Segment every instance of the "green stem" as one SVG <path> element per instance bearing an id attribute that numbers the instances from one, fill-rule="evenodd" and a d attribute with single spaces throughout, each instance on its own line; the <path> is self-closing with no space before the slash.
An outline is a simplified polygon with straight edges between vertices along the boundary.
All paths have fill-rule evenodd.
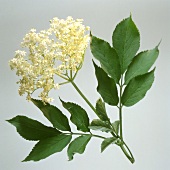
<path id="1" fill-rule="evenodd" d="M 64 82 L 58 84 L 61 85 L 68 84 L 70 82 L 68 81 Z"/>
<path id="2" fill-rule="evenodd" d="M 68 78 L 60 74 L 56 73 L 56 75 L 57 75 L 67 81 L 68 81 Z"/>
<path id="3" fill-rule="evenodd" d="M 82 97 L 90 107 L 96 114 L 96 110 L 93 106 L 85 96 L 77 86 L 73 81 L 70 81 L 71 83 L 77 91 Z"/>
<path id="4" fill-rule="evenodd" d="M 124 141 L 123 141 L 123 144 L 120 145 L 120 147 L 125 155 L 130 160 L 131 163 L 134 163 L 135 162 L 135 160 L 130 150 Z M 125 147 L 127 148 L 125 149 Z M 124 146 L 126 146 L 124 147 Z M 127 150 L 126 149 L 127 149 Z M 127 151 L 128 151 L 128 152 Z M 130 154 L 130 155 L 129 155 Z"/>
<path id="5" fill-rule="evenodd" d="M 123 85 L 122 86 L 123 82 L 123 78 L 121 77 L 120 87 L 120 91 L 119 98 L 120 99 L 119 102 L 119 113 L 120 127 L 120 137 L 123 141 L 123 134 L 122 121 L 122 102 L 121 104 L 122 100 L 121 102 L 122 95 L 122 91 Z"/>
<path id="6" fill-rule="evenodd" d="M 96 110 L 93 106 L 85 96 L 77 86 L 73 81 L 74 80 L 70 80 L 71 83 L 77 91 L 82 97 L 90 107 L 94 112 L 97 116 L 98 116 L 96 112 Z M 113 133 L 115 132 L 111 132 L 111 134 L 115 137 L 116 137 L 118 136 Z M 110 127 L 111 126 L 112 128 L 112 125 L 109 120 Z"/>
<path id="7" fill-rule="evenodd" d="M 126 143 L 124 141 L 124 145 L 125 145 L 127 149 L 130 154 L 131 158 L 133 161 L 132 163 L 136 162 L 135 161 L 135 160 L 132 153 Z"/>
<path id="8" fill-rule="evenodd" d="M 107 139 L 104 137 L 99 135 L 91 134 L 93 133 L 88 134 L 80 133 L 76 133 L 70 132 L 72 133 L 65 133 L 63 134 L 70 135 L 92 135 L 90 136 L 103 139 Z"/>
<path id="9" fill-rule="evenodd" d="M 72 70 L 70 70 L 70 75 L 71 79 L 73 79 L 72 72 Z"/>
<path id="10" fill-rule="evenodd" d="M 130 161 L 132 163 L 136 162 L 135 161 L 135 160 L 129 148 L 123 140 L 123 127 L 122 123 L 123 125 L 122 120 L 123 122 L 122 117 L 122 107 L 123 107 L 122 103 L 122 99 L 123 83 L 123 76 L 122 74 L 119 86 L 120 87 L 119 100 L 119 104 L 118 109 L 119 107 L 119 112 L 120 128 L 120 138 L 122 142 L 122 143 L 123 144 L 119 145 L 125 155 Z"/>
<path id="11" fill-rule="evenodd" d="M 122 106 L 120 106 L 119 109 L 119 113 L 120 127 L 120 138 L 123 139 L 123 135 L 122 124 Z"/>

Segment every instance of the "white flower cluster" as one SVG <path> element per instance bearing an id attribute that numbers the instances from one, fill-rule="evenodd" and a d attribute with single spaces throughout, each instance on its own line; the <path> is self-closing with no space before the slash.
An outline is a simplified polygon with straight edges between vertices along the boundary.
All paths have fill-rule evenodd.
<path id="1" fill-rule="evenodd" d="M 49 91 L 54 88 L 55 89 L 59 89 L 59 84 L 55 83 L 54 75 L 65 76 L 69 69 L 73 72 L 77 72 L 81 68 L 84 58 L 84 54 L 91 36 L 85 32 L 90 29 L 82 24 L 82 19 L 73 20 L 73 18 L 69 16 L 66 20 L 54 18 L 50 21 L 50 28 L 46 30 L 41 31 L 37 34 L 35 29 L 31 29 L 29 33 L 25 35 L 25 36 L 20 46 L 28 48 L 29 52 L 21 51 L 20 50 L 16 51 L 15 57 L 9 62 L 11 69 L 17 69 L 16 74 L 22 77 L 18 83 L 20 84 L 19 91 L 20 96 L 27 93 L 27 99 L 29 100 L 33 92 L 38 89 L 43 89 L 39 96 L 45 103 L 50 103 L 53 99 L 48 96 Z"/>

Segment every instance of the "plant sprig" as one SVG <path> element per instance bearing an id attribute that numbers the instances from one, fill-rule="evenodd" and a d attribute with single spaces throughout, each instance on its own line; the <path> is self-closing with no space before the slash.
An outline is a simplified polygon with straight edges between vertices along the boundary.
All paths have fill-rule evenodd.
<path id="1" fill-rule="evenodd" d="M 112 39 L 112 47 L 108 42 L 96 37 L 90 33 L 91 39 L 90 47 L 94 58 L 98 60 L 101 66 L 99 66 L 93 61 L 95 71 L 95 75 L 98 83 L 97 87 L 97 91 L 101 97 L 96 102 L 95 106 L 91 103 L 75 83 L 76 76 L 80 68 L 78 68 L 76 72 L 71 70 L 70 71 L 66 71 L 64 75 L 57 74 L 65 81 L 59 85 L 62 85 L 70 83 L 85 101 L 95 114 L 97 118 L 91 121 L 90 120 L 87 113 L 84 108 L 75 103 L 63 101 L 60 97 L 60 100 L 63 106 L 70 114 L 70 118 L 68 119 L 59 108 L 48 103 L 44 103 L 44 101 L 31 98 L 31 101 L 40 109 L 43 114 L 51 123 L 51 127 L 48 127 L 37 121 L 24 116 L 17 116 L 7 121 L 16 127 L 18 133 L 27 140 L 38 141 L 28 156 L 23 161 L 39 161 L 57 152 L 61 152 L 67 145 L 68 147 L 67 152 L 69 160 L 73 159 L 75 153 L 83 154 L 87 145 L 93 136 L 102 140 L 101 147 L 101 152 L 103 152 L 106 148 L 112 144 L 118 145 L 131 163 L 135 162 L 133 155 L 125 141 L 123 135 L 123 108 L 132 106 L 140 101 L 151 87 L 154 80 L 154 74 L 155 68 L 151 69 L 159 54 L 158 45 L 153 49 L 141 52 L 138 52 L 140 45 L 140 34 L 135 24 L 130 16 L 119 23 L 113 32 Z M 107 104 L 118 108 L 119 115 L 119 119 L 114 121 L 109 117 L 106 108 Z M 72 122 L 77 128 L 77 132 L 73 132 L 70 125 Z M 92 131 L 99 131 L 103 132 L 102 135 L 97 135 Z M 105 137 L 104 133 L 109 133 L 111 137 Z M 72 136 L 79 136 L 74 139 L 72 141 Z M 82 62 L 79 66 L 82 67 Z"/>

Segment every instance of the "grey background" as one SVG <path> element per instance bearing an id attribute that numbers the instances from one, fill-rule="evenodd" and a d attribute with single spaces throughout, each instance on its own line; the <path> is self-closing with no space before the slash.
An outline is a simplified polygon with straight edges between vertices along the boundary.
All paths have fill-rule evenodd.
<path id="1" fill-rule="evenodd" d="M 170 0 L 88 0 L 28 0 L 0 0 L 0 76 L 1 74 L 0 87 L 1 91 L 0 104 L 1 111 L 0 116 L 0 170 L 52 170 L 56 169 L 61 170 L 102 170 L 106 169 L 127 170 L 169 170 L 170 158 L 170 107 L 169 98 L 170 94 L 169 90 L 170 78 L 169 79 L 170 71 L 170 48 L 169 44 L 170 34 Z M 49 125 L 49 124 L 43 117 L 37 108 L 34 107 L 32 103 L 27 102 L 24 97 L 18 96 L 18 85 L 15 83 L 19 78 L 11 71 L 8 65 L 8 61 L 13 58 L 15 50 L 20 49 L 20 43 L 25 34 L 32 28 L 36 28 L 38 31 L 49 27 L 49 20 L 56 16 L 60 18 L 65 18 L 70 15 L 74 18 L 84 18 L 84 24 L 90 26 L 93 34 L 110 42 L 113 29 L 120 20 L 129 16 L 131 11 L 134 20 L 141 33 L 141 45 L 140 50 L 152 49 L 162 39 L 160 47 L 160 56 L 156 63 L 155 81 L 151 89 L 143 100 L 136 105 L 130 108 L 124 108 L 123 118 L 124 138 L 134 154 L 136 161 L 133 165 L 127 160 L 118 147 L 110 146 L 104 153 L 100 154 L 100 139 L 92 139 L 83 155 L 75 155 L 75 159 L 69 163 L 65 150 L 61 153 L 55 154 L 42 161 L 34 163 L 35 162 L 20 163 L 28 154 L 35 143 L 24 140 L 18 135 L 13 127 L 5 121 L 19 114 L 25 115 L 38 120 Z M 91 60 L 92 56 L 88 47 L 84 64 L 75 81 L 94 105 L 99 96 L 95 90 L 97 83 L 95 79 L 94 71 Z M 96 118 L 84 101 L 80 97 L 70 85 L 65 85 L 58 91 L 54 91 L 51 93 L 55 98 L 55 104 L 61 108 L 61 104 L 59 103 L 58 96 L 62 97 L 65 101 L 73 101 L 78 103 L 84 107 L 89 113 L 90 118 Z M 114 119 L 118 117 L 116 108 L 107 107 L 111 117 Z"/>

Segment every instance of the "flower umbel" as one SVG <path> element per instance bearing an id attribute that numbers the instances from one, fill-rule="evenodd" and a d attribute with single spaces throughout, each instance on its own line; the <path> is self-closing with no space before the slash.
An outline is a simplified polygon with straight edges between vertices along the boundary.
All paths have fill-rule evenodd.
<path id="1" fill-rule="evenodd" d="M 82 23 L 82 19 L 73 20 L 72 16 L 67 18 L 66 20 L 54 18 L 50 21 L 50 28 L 46 30 L 42 30 L 38 34 L 35 29 L 31 29 L 29 33 L 24 36 L 21 46 L 27 48 L 28 52 L 17 50 L 15 56 L 9 63 L 12 70 L 16 68 L 16 74 L 22 78 L 17 82 L 20 84 L 19 91 L 19 95 L 27 94 L 27 99 L 29 100 L 31 95 L 35 90 L 39 89 L 43 89 L 39 96 L 44 102 L 50 102 L 54 99 L 49 98 L 48 94 L 51 89 L 59 89 L 59 84 L 55 82 L 54 76 L 57 75 L 67 80 L 70 75 L 68 74 L 76 74 L 81 67 L 84 59 L 84 54 L 88 44 L 90 38 L 89 34 L 85 33 L 89 30 L 89 27 L 85 27 Z"/>

